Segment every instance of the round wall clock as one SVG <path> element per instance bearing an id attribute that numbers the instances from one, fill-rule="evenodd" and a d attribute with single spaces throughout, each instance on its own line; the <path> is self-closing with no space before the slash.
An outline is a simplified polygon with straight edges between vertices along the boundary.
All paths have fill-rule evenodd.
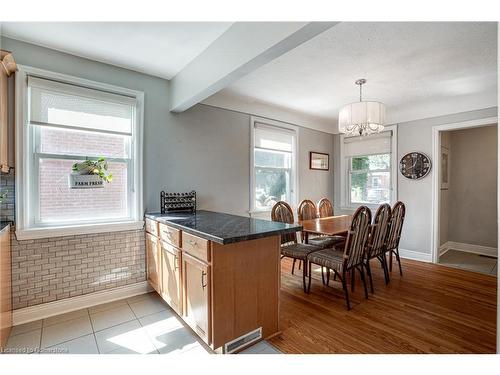
<path id="1" fill-rule="evenodd" d="M 425 154 L 420 152 L 410 152 L 403 156 L 400 161 L 400 170 L 402 175 L 407 178 L 413 180 L 420 179 L 426 176 L 429 172 L 431 168 L 431 161 L 429 157 Z"/>

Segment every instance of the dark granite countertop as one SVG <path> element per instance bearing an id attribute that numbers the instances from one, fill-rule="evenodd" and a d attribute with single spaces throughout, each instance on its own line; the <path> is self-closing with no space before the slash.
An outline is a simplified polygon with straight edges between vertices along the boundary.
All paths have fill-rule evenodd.
<path id="1" fill-rule="evenodd" d="M 0 220 L 0 231 L 4 229 L 8 224 L 12 224 L 12 221 L 6 221 Z"/>
<path id="2" fill-rule="evenodd" d="M 157 213 L 146 213 L 146 217 L 198 236 L 215 242 L 221 244 L 227 244 L 295 232 L 300 231 L 302 226 L 294 224 L 288 224 L 222 213 L 202 210 L 199 210 L 194 213 L 169 213 L 165 214 Z"/>

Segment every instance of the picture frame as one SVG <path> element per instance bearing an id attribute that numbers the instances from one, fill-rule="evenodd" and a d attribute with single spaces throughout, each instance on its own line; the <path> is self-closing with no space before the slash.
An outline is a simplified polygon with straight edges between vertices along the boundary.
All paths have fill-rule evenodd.
<path id="1" fill-rule="evenodd" d="M 310 169 L 313 170 L 317 170 L 328 171 L 329 169 L 329 155 L 328 153 L 316 152 L 311 151 L 310 154 Z"/>
<path id="2" fill-rule="evenodd" d="M 447 190 L 449 189 L 450 177 L 450 151 L 449 149 L 445 147 L 441 147 L 441 172 L 440 174 L 441 184 L 440 186 L 441 190 Z"/>

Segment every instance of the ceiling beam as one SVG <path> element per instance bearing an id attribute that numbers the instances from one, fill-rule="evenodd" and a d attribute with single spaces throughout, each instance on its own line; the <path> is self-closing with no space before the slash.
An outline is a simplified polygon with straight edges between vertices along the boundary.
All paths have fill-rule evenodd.
<path id="1" fill-rule="evenodd" d="M 233 25 L 204 51 L 179 72 L 171 81 L 170 89 L 170 110 L 174 112 L 182 112 L 212 95 L 249 73 L 298 46 L 337 24 L 337 22 L 238 22 Z"/>

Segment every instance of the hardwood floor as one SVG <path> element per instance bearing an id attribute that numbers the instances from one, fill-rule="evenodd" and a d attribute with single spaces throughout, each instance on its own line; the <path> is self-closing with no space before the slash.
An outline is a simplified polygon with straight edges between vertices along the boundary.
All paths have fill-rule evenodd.
<path id="1" fill-rule="evenodd" d="M 496 299 L 497 277 L 426 263 L 402 259 L 404 277 L 399 276 L 397 265 L 391 274 L 391 281 L 387 287 L 384 283 L 382 269 L 374 261 L 372 265 L 374 280 L 375 293 L 365 300 L 361 282 L 357 275 L 355 292 L 351 294 L 351 311 L 346 310 L 340 283 L 330 281 L 330 287 L 322 286 L 319 268 L 314 271 L 310 295 L 303 294 L 301 270 L 291 275 L 291 261 L 285 258 L 282 262 L 282 279 L 280 313 L 280 327 L 282 334 L 268 341 L 284 353 L 495 353 L 496 337 Z"/>

